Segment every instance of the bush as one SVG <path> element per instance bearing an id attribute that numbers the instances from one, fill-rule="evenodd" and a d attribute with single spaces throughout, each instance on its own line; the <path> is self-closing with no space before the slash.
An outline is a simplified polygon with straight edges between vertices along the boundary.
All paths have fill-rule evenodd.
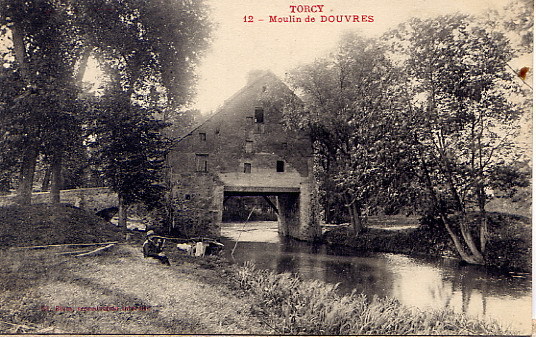
<path id="1" fill-rule="evenodd" d="M 396 299 L 375 297 L 370 300 L 363 294 L 352 293 L 345 295 L 337 294 L 337 286 L 319 281 L 305 281 L 294 275 L 288 274 L 278 274 L 264 270 L 258 270 L 251 264 L 247 264 L 238 271 L 238 281 L 241 288 L 254 295 L 256 304 L 250 310 L 278 334 L 356 335 L 369 334 L 450 334 L 467 335 L 478 334 L 499 335 L 511 333 L 497 323 L 468 318 L 464 315 L 445 310 L 439 311 L 423 311 L 401 305 Z"/>

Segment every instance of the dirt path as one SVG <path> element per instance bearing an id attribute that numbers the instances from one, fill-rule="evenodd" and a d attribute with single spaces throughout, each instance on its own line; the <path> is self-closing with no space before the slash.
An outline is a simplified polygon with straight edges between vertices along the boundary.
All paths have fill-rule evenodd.
<path id="1" fill-rule="evenodd" d="M 175 261 L 175 265 L 169 267 L 162 265 L 155 260 L 143 258 L 137 246 L 121 245 L 98 257 L 69 258 L 55 266 L 53 272 L 31 284 L 25 291 L 19 303 L 13 303 L 16 293 L 11 293 L 11 308 L 20 314 L 16 317 L 23 322 L 33 322 L 50 332 L 77 333 L 114 333 L 127 334 L 131 333 L 152 334 L 160 333 L 259 334 L 270 333 L 254 318 L 248 314 L 249 305 L 245 298 L 239 298 L 222 283 L 218 285 L 218 279 L 224 278 L 218 270 L 208 270 L 191 263 Z M 99 311 L 87 311 L 95 309 L 77 309 L 86 307 L 92 308 L 100 307 Z M 112 307 L 111 311 L 103 311 L 102 307 Z M 136 307 L 133 311 L 125 310 L 125 307 Z M 43 310 L 43 306 L 47 306 L 49 310 Z"/>

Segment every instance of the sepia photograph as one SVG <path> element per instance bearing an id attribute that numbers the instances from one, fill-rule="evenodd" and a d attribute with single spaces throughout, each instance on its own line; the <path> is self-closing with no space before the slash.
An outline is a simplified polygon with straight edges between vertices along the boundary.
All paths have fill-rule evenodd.
<path id="1" fill-rule="evenodd" d="M 388 335 L 532 336 L 532 143 L 534 2 L 523 0 L 0 0 L 0 335 L 154 335 L 341 336 Z"/>

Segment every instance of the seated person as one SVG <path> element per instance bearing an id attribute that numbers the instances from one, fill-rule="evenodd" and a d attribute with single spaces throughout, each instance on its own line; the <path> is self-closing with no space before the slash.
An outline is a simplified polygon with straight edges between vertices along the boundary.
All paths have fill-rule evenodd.
<path id="1" fill-rule="evenodd" d="M 170 265 L 170 263 L 166 255 L 162 251 L 165 240 L 166 239 L 156 236 L 154 230 L 149 230 L 146 235 L 146 239 L 143 245 L 143 253 L 145 258 L 150 257 L 157 259 L 163 264 Z"/>

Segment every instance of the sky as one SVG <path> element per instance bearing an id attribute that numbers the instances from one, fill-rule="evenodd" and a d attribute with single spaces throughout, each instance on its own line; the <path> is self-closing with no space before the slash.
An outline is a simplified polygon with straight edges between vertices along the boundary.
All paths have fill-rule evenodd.
<path id="1" fill-rule="evenodd" d="M 212 19 L 216 26 L 213 36 L 213 44 L 198 69 L 199 80 L 197 101 L 194 107 L 206 113 L 215 109 L 246 84 L 246 74 L 254 69 L 270 70 L 283 79 L 286 72 L 301 64 L 308 63 L 332 50 L 335 46 L 341 33 L 346 30 L 359 30 L 366 36 L 377 36 L 412 17 L 431 17 L 444 14 L 458 12 L 469 14 L 478 14 L 488 9 L 502 10 L 507 0 L 325 0 L 313 1 L 273 0 L 208 0 L 212 13 Z M 361 15 L 373 16 L 374 22 L 339 23 L 335 22 L 320 22 L 322 15 Z M 287 17 L 292 16 L 304 19 L 309 15 L 313 16 L 317 22 L 286 23 L 269 22 L 270 16 Z M 305 11 L 305 5 L 318 12 L 297 12 L 300 7 Z M 244 16 L 253 16 L 253 22 L 244 22 Z M 291 6 L 295 6 L 293 14 Z"/>

